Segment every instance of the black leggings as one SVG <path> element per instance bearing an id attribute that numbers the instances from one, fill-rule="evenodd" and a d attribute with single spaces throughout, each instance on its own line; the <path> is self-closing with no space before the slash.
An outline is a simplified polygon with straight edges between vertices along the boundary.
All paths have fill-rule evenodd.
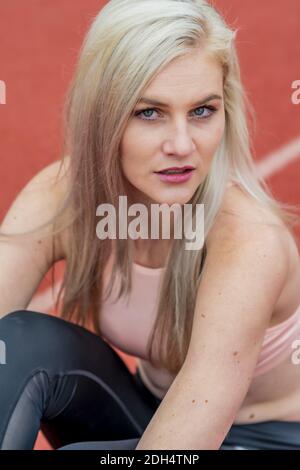
<path id="1" fill-rule="evenodd" d="M 135 449 L 143 433 L 161 401 L 152 394 L 144 385 L 138 373 L 132 374 L 115 350 L 102 338 L 79 326 L 56 317 L 37 312 L 23 310 L 10 313 L 0 319 L 0 450 L 33 449 L 39 429 L 43 431 L 53 447 L 60 450 L 110 450 Z M 300 422 L 269 421 L 250 424 L 232 425 L 219 450 L 300 449 Z"/>
<path id="2" fill-rule="evenodd" d="M 131 440 L 131 446 L 136 445 L 161 401 L 157 398 L 144 386 L 138 373 L 132 374 L 117 352 L 102 338 L 84 328 L 48 314 L 25 310 L 8 313 L 0 321 L 0 339 L 6 348 L 6 363 L 0 365 L 0 449 L 33 449 L 40 428 L 55 449 L 68 444 L 85 441 L 123 441 Z"/>

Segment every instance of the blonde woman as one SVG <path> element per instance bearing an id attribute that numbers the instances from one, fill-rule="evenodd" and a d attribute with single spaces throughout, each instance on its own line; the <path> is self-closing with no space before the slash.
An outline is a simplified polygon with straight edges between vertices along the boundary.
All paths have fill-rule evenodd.
<path id="1" fill-rule="evenodd" d="M 300 263 L 293 227 L 299 220 L 292 207 L 278 202 L 255 172 L 245 111 L 250 108 L 241 81 L 235 42 L 236 31 L 231 30 L 217 11 L 204 0 L 111 0 L 96 16 L 85 39 L 65 104 L 65 146 L 62 159 L 43 169 L 21 191 L 2 222 L 0 252 L 0 338 L 6 354 L 0 369 L 0 449 L 32 449 L 40 426 L 55 449 L 300 449 L 300 370 L 294 348 L 300 338 Z M 152 204 L 190 205 L 197 232 L 203 230 L 204 243 L 197 250 L 186 250 L 186 237 L 175 238 L 173 218 L 170 238 L 160 237 L 98 237 L 98 208 L 107 203 L 123 216 L 118 197 L 127 196 L 129 208 L 142 203 L 150 215 Z M 26 309 L 44 274 L 63 258 L 67 264 L 57 302 L 60 318 Z M 138 358 L 138 370 L 133 375 L 112 346 Z M 196 207 L 204 206 L 204 224 L 196 220 Z M 155 222 L 149 215 L 149 233 Z"/>

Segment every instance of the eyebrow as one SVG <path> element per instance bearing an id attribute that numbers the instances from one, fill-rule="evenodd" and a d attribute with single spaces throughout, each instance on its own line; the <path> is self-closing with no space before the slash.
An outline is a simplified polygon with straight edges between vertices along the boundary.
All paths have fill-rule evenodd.
<path id="1" fill-rule="evenodd" d="M 158 101 L 158 100 L 145 97 L 141 97 L 138 102 L 137 104 L 143 103 L 157 106 L 168 107 L 168 105 L 169 104 Z M 193 106 L 200 106 L 214 99 L 217 99 L 222 100 L 221 96 L 217 94 L 212 94 L 207 96 L 193 104 L 189 105 L 192 107 Z"/>

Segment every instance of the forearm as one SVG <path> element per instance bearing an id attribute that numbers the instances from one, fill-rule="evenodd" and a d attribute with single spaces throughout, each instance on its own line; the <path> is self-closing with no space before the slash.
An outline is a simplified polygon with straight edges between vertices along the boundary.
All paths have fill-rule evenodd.
<path id="1" fill-rule="evenodd" d="M 215 401 L 216 395 L 213 396 L 208 393 L 208 389 L 203 382 L 201 389 L 198 385 L 196 394 L 195 377 L 189 381 L 189 376 L 182 371 L 175 379 L 156 412 L 153 416 L 141 438 L 135 450 L 154 450 L 173 449 L 191 450 L 208 449 L 215 450 L 219 449 L 228 431 L 233 420 L 233 410 L 227 406 L 227 413 L 225 402 L 223 407 L 214 406 L 214 402 L 220 403 L 220 397 Z"/>

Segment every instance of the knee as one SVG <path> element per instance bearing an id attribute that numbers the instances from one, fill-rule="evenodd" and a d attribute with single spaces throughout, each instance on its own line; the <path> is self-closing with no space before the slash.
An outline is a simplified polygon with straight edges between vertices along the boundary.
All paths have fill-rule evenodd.
<path id="1" fill-rule="evenodd" d="M 11 330 L 23 329 L 25 327 L 32 324 L 33 321 L 37 321 L 38 317 L 43 314 L 38 312 L 34 312 L 26 310 L 18 310 L 7 313 L 0 320 L 0 332 Z"/>
<path id="2" fill-rule="evenodd" d="M 26 310 L 17 310 L 8 313 L 3 317 L 1 318 L 0 323 L 0 333 L 11 331 L 15 333 L 18 332 L 22 332 L 22 334 L 32 331 L 32 327 L 36 325 L 41 322 L 41 318 L 47 314 Z"/>
<path id="3" fill-rule="evenodd" d="M 64 358 L 65 363 L 73 363 L 74 359 L 82 361 L 88 358 L 88 363 L 95 353 L 95 348 L 104 354 L 110 347 L 96 335 L 85 329 L 61 318 L 49 314 L 26 310 L 18 310 L 6 314 L 0 321 L 0 339 L 6 347 L 7 355 L 14 356 L 16 361 L 27 362 L 29 357 L 31 362 L 39 358 L 41 363 L 46 363 L 50 360 Z"/>
<path id="4" fill-rule="evenodd" d="M 63 321 L 51 315 L 49 315 L 44 313 L 26 310 L 17 310 L 9 313 L 0 319 L 0 339 L 9 347 L 13 348 L 14 352 L 18 350 L 36 351 L 45 347 L 46 344 L 52 344 L 54 348 L 57 341 L 61 341 L 59 324 Z"/>
<path id="5" fill-rule="evenodd" d="M 30 310 L 25 310 L 19 309 L 21 310 L 17 310 L 6 313 L 0 320 L 0 325 L 7 324 L 5 323 L 14 324 L 23 324 L 27 316 L 27 320 L 32 317 L 32 313 L 35 316 L 42 315 L 42 313 L 38 312 L 28 311 Z"/>
<path id="6" fill-rule="evenodd" d="M 0 340 L 4 341 L 14 349 L 14 351 L 18 348 L 24 348 L 32 355 L 41 353 L 49 356 L 62 354 L 68 357 L 72 358 L 75 352 L 81 349 L 83 344 L 88 348 L 92 348 L 97 337 L 97 345 L 99 342 L 99 337 L 81 327 L 63 319 L 49 314 L 27 310 L 18 310 L 6 314 L 0 321 Z"/>

